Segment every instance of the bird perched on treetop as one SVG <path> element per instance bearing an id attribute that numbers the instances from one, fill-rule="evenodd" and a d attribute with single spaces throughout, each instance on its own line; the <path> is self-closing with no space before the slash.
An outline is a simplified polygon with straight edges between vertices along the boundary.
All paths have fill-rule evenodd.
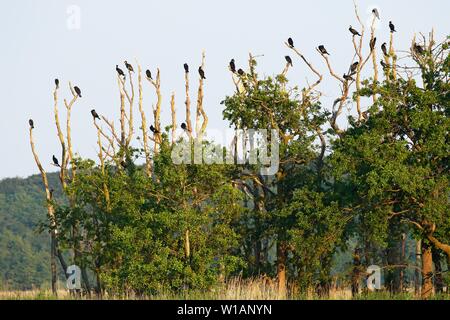
<path id="1" fill-rule="evenodd" d="M 146 71 L 146 75 L 148 79 L 152 79 L 153 80 L 152 78 L 151 71 L 147 69 Z"/>
<path id="2" fill-rule="evenodd" d="M 81 98 L 82 96 L 81 95 L 81 91 L 79 87 L 75 86 L 74 89 L 74 90 L 79 97 Z"/>
<path id="3" fill-rule="evenodd" d="M 203 70 L 201 66 L 198 68 L 198 70 L 199 74 L 202 79 L 206 79 L 204 70 Z"/>
<path id="4" fill-rule="evenodd" d="M 295 48 L 294 47 L 293 39 L 289 37 L 288 39 L 288 43 L 291 48 Z"/>
<path id="5" fill-rule="evenodd" d="M 380 62 L 381 66 L 382 64 L 383 69 L 386 69 L 390 67 L 388 63 L 387 65 L 382 59 Z"/>
<path id="6" fill-rule="evenodd" d="M 288 64 L 291 64 L 289 65 L 293 66 L 292 60 L 289 56 L 285 56 L 285 58 Z"/>
<path id="7" fill-rule="evenodd" d="M 416 53 L 420 54 L 420 55 L 424 53 L 424 48 L 416 43 L 414 43 L 413 49 Z"/>
<path id="8" fill-rule="evenodd" d="M 386 43 L 383 43 L 381 47 L 382 51 L 385 56 L 388 56 L 387 48 Z"/>
<path id="9" fill-rule="evenodd" d="M 344 74 L 343 77 L 345 80 L 350 81 L 354 81 L 354 79 L 350 76 L 352 75 L 348 75 Z"/>
<path id="10" fill-rule="evenodd" d="M 159 134 L 160 132 L 152 125 L 151 124 L 150 129 L 154 134 Z"/>
<path id="11" fill-rule="evenodd" d="M 242 76 L 246 73 L 241 69 L 241 68 L 237 70 L 239 71 L 237 71 L 240 76 Z"/>
<path id="12" fill-rule="evenodd" d="M 377 38 L 375 36 L 374 38 L 370 40 L 369 47 L 370 45 L 370 51 L 373 51 L 375 47 Z"/>
<path id="13" fill-rule="evenodd" d="M 377 9 L 378 8 L 374 8 L 373 7 L 372 12 L 375 16 L 376 18 L 380 19 L 379 13 Z"/>
<path id="14" fill-rule="evenodd" d="M 389 26 L 391 33 L 396 32 L 394 24 L 390 21 L 389 22 Z"/>
<path id="15" fill-rule="evenodd" d="M 361 36 L 361 34 L 356 30 L 352 28 L 352 25 L 351 27 L 350 25 L 349 30 L 353 35 L 354 36 Z"/>
<path id="16" fill-rule="evenodd" d="M 183 122 L 181 125 L 181 127 L 183 130 L 187 130 L 187 127 L 186 123 Z"/>
<path id="17" fill-rule="evenodd" d="M 229 67 L 231 72 L 236 73 L 236 71 L 235 60 L 233 59 L 232 58 L 229 64 Z"/>
<path id="18" fill-rule="evenodd" d="M 321 53 L 324 54 L 328 54 L 329 56 L 329 54 L 326 49 L 323 45 L 320 45 L 318 48 Z"/>
<path id="19" fill-rule="evenodd" d="M 59 161 L 58 160 L 54 154 L 52 159 L 53 161 L 53 163 L 54 165 L 60 167 Z"/>
<path id="20" fill-rule="evenodd" d="M 185 73 L 189 73 L 189 67 L 187 63 L 184 63 L 184 67 Z"/>
<path id="21" fill-rule="evenodd" d="M 116 70 L 119 76 L 121 76 L 125 78 L 125 75 L 122 69 L 119 68 L 117 64 L 116 66 Z"/>
<path id="22" fill-rule="evenodd" d="M 58 80 L 56 77 L 55 82 L 56 89 L 59 89 L 59 78 Z"/>
<path id="23" fill-rule="evenodd" d="M 359 64 L 358 60 L 357 62 L 353 63 L 350 67 L 350 74 L 354 74 L 356 71 Z"/>
<path id="24" fill-rule="evenodd" d="M 31 118 L 29 121 L 30 128 L 33 129 L 34 129 L 34 122 Z"/>
<path id="25" fill-rule="evenodd" d="M 126 67 L 130 72 L 134 72 L 134 70 L 131 64 L 130 64 L 126 61 L 124 61 Z"/>
<path id="26" fill-rule="evenodd" d="M 96 109 L 92 109 L 91 112 L 92 116 L 93 116 L 95 122 L 95 119 L 101 120 L 99 116 L 95 110 Z"/>

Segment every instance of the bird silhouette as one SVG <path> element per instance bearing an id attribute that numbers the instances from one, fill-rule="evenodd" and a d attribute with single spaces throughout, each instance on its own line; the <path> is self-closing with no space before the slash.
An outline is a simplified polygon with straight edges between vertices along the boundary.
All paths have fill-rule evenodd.
<path id="1" fill-rule="evenodd" d="M 350 75 L 354 74 L 356 71 L 359 64 L 358 60 L 357 62 L 353 63 L 350 67 Z"/>
<path id="2" fill-rule="evenodd" d="M 55 78 L 57 79 L 54 80 L 55 82 L 56 89 L 59 89 L 59 79 Z"/>
<path id="3" fill-rule="evenodd" d="M 203 70 L 201 66 L 198 68 L 198 71 L 201 78 L 202 79 L 206 79 L 204 70 Z"/>
<path id="4" fill-rule="evenodd" d="M 324 54 L 328 54 L 329 56 L 329 54 L 326 49 L 323 45 L 320 45 L 318 48 L 321 53 Z"/>
<path id="5" fill-rule="evenodd" d="M 353 35 L 354 36 L 361 36 L 361 35 L 357 30 L 353 29 L 352 25 L 351 27 L 350 25 L 349 30 Z"/>
<path id="6" fill-rule="evenodd" d="M 237 71 L 240 76 L 242 76 L 246 73 L 241 69 L 241 68 L 237 70 L 239 71 Z"/>
<path id="7" fill-rule="evenodd" d="M 422 55 L 424 52 L 424 48 L 416 43 L 414 43 L 413 49 L 417 54 Z"/>
<path id="8" fill-rule="evenodd" d="M 232 58 L 229 64 L 229 65 L 231 72 L 236 73 L 236 71 L 235 60 L 233 59 Z"/>
<path id="9" fill-rule="evenodd" d="M 95 122 L 95 119 L 101 120 L 99 116 L 95 110 L 96 109 L 92 109 L 91 112 L 92 116 L 93 116 Z"/>
<path id="10" fill-rule="evenodd" d="M 189 73 L 189 67 L 187 63 L 184 63 L 184 67 L 185 73 Z"/>
<path id="11" fill-rule="evenodd" d="M 288 43 L 291 48 L 295 48 L 294 47 L 293 39 L 289 37 L 288 39 Z"/>
<path id="12" fill-rule="evenodd" d="M 148 79 L 152 79 L 151 71 L 147 69 L 146 71 L 146 75 Z"/>
<path id="13" fill-rule="evenodd" d="M 183 122 L 181 125 L 181 127 L 183 130 L 187 130 L 187 127 L 186 123 Z"/>
<path id="14" fill-rule="evenodd" d="M 373 51 L 375 47 L 377 38 L 375 36 L 374 38 L 370 40 L 369 47 L 370 45 L 370 51 Z"/>
<path id="15" fill-rule="evenodd" d="M 79 97 L 81 98 L 82 97 L 80 88 L 76 86 L 75 85 L 74 90 Z"/>
<path id="16" fill-rule="evenodd" d="M 350 81 L 354 81 L 354 80 L 351 75 L 344 74 L 343 77 L 345 80 Z"/>
<path id="17" fill-rule="evenodd" d="M 56 166 L 60 167 L 59 161 L 58 160 L 55 155 L 53 155 L 52 160 L 53 160 L 53 164 Z"/>
<path id="18" fill-rule="evenodd" d="M 293 66 L 292 59 L 291 60 L 290 56 L 285 56 L 285 58 L 288 64 L 291 64 L 289 65 Z"/>
<path id="19" fill-rule="evenodd" d="M 374 8 L 373 7 L 372 12 L 376 18 L 380 19 L 379 13 L 377 9 L 378 8 Z"/>
<path id="20" fill-rule="evenodd" d="M 126 67 L 130 72 L 134 72 L 134 70 L 131 64 L 130 64 L 126 61 L 124 61 L 124 63 Z"/>
<path id="21" fill-rule="evenodd" d="M 386 69 L 390 67 L 390 65 L 385 63 L 382 59 L 380 62 L 381 66 L 382 64 L 383 69 Z"/>
<path id="22" fill-rule="evenodd" d="M 125 78 L 125 75 L 122 69 L 119 68 L 117 64 L 116 66 L 116 70 L 119 76 L 121 76 Z"/>
<path id="23" fill-rule="evenodd" d="M 381 47 L 382 51 L 385 56 L 388 56 L 387 47 L 386 43 L 383 43 Z"/>
<path id="24" fill-rule="evenodd" d="M 389 22 L 389 26 L 391 33 L 396 32 L 394 24 L 390 21 Z"/>
<path id="25" fill-rule="evenodd" d="M 34 122 L 31 118 L 29 121 L 29 125 L 31 129 L 34 129 Z"/>
<path id="26" fill-rule="evenodd" d="M 159 134 L 160 132 L 152 125 L 151 124 L 150 129 L 154 134 Z"/>

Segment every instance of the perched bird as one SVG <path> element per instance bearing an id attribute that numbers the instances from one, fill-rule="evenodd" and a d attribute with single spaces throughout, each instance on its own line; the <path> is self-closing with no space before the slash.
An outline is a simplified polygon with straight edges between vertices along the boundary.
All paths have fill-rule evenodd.
<path id="1" fill-rule="evenodd" d="M 424 48 L 416 43 L 414 43 L 413 49 L 417 54 L 422 55 L 424 52 Z"/>
<path id="2" fill-rule="evenodd" d="M 358 60 L 357 62 L 353 63 L 350 67 L 350 75 L 354 74 L 356 71 L 359 64 Z"/>
<path id="3" fill-rule="evenodd" d="M 292 59 L 291 60 L 290 56 L 285 56 L 285 58 L 288 64 L 291 64 L 289 65 L 293 66 Z"/>
<path id="4" fill-rule="evenodd" d="M 370 40 L 369 47 L 370 45 L 370 51 L 373 51 L 375 47 L 377 38 L 375 36 L 374 38 Z"/>
<path id="5" fill-rule="evenodd" d="M 379 12 L 378 12 L 377 8 L 373 8 L 372 11 L 372 12 L 376 18 L 378 18 L 380 20 Z"/>
<path id="6" fill-rule="evenodd" d="M 74 90 L 79 97 L 81 98 L 82 96 L 81 95 L 81 91 L 79 87 L 75 86 L 74 89 Z"/>
<path id="7" fill-rule="evenodd" d="M 146 71 L 146 75 L 148 79 L 152 79 L 151 71 L 147 69 Z"/>
<path id="8" fill-rule="evenodd" d="M 126 61 L 124 61 L 126 67 L 130 72 L 134 72 L 134 70 L 131 64 L 130 64 Z"/>
<path id="9" fill-rule="evenodd" d="M 92 116 L 93 116 L 95 122 L 95 119 L 101 120 L 99 116 L 95 110 L 96 109 L 92 109 L 91 112 Z"/>
<path id="10" fill-rule="evenodd" d="M 150 129 L 154 134 L 159 134 L 160 132 L 152 125 L 151 124 Z"/>
<path id="11" fill-rule="evenodd" d="M 29 125 L 31 129 L 34 129 L 34 122 L 31 118 L 29 121 Z"/>
<path id="12" fill-rule="evenodd" d="M 352 25 L 351 27 L 350 25 L 349 30 L 353 35 L 354 36 L 361 36 L 361 34 L 356 30 L 352 28 Z"/>
<path id="13" fill-rule="evenodd" d="M 328 54 L 329 56 L 329 54 L 324 46 L 325 45 L 320 45 L 318 48 L 321 53 L 324 54 Z"/>
<path id="14" fill-rule="evenodd" d="M 54 165 L 60 167 L 59 161 L 58 160 L 54 154 L 52 159 L 53 161 L 53 163 Z"/>
<path id="15" fill-rule="evenodd" d="M 233 59 L 232 58 L 229 64 L 229 67 L 231 71 L 231 72 L 236 73 L 236 71 L 235 60 Z"/>
<path id="16" fill-rule="evenodd" d="M 206 79 L 204 70 L 203 70 L 201 66 L 198 68 L 198 70 L 199 74 L 202 79 Z"/>
<path id="17" fill-rule="evenodd" d="M 291 48 L 295 47 L 294 46 L 294 44 L 292 38 L 289 37 L 288 39 L 288 43 Z"/>
<path id="18" fill-rule="evenodd" d="M 389 22 L 389 26 L 391 33 L 396 32 L 394 24 L 390 21 Z"/>
<path id="19" fill-rule="evenodd" d="M 242 76 L 246 73 L 241 69 L 241 68 L 237 70 L 239 71 L 237 71 L 240 76 Z"/>
<path id="20" fill-rule="evenodd" d="M 385 56 L 388 56 L 387 47 L 386 43 L 383 43 L 381 47 L 382 51 Z"/>
<path id="21" fill-rule="evenodd" d="M 385 63 L 382 59 L 380 62 L 381 66 L 382 64 L 383 69 L 386 69 L 390 67 L 390 65 Z"/>
<path id="22" fill-rule="evenodd" d="M 187 63 L 184 63 L 184 67 L 185 73 L 189 73 L 189 67 Z"/>
<path id="23" fill-rule="evenodd" d="M 59 89 L 59 79 L 55 78 L 57 79 L 54 80 L 55 82 L 56 89 Z"/>
<path id="24" fill-rule="evenodd" d="M 350 81 L 354 81 L 354 80 L 351 75 L 344 74 L 343 77 L 345 80 Z"/>
<path id="25" fill-rule="evenodd" d="M 121 76 L 125 78 L 125 75 L 122 69 L 119 68 L 117 64 L 116 66 L 116 70 L 119 76 Z"/>
<path id="26" fill-rule="evenodd" d="M 181 126 L 181 127 L 183 130 L 187 130 L 187 126 L 186 123 L 182 123 Z"/>

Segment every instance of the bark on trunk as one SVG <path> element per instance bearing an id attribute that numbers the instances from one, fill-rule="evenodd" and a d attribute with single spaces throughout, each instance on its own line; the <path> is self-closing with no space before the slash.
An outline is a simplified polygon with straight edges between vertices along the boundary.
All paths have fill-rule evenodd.
<path id="1" fill-rule="evenodd" d="M 277 243 L 277 267 L 278 289 L 278 298 L 281 299 L 285 299 L 286 297 L 286 247 L 285 243 L 284 243 L 280 241 L 278 242 Z"/>
<path id="2" fill-rule="evenodd" d="M 421 292 L 421 283 L 422 279 L 421 274 L 421 268 L 422 264 L 421 260 L 422 248 L 421 244 L 422 244 L 421 240 L 417 240 L 416 243 L 416 267 L 417 267 L 415 271 L 415 292 L 416 296 L 420 296 Z"/>
<path id="3" fill-rule="evenodd" d="M 433 261 L 431 247 L 427 244 L 423 243 L 422 250 L 422 274 L 423 278 L 422 287 L 422 293 L 421 295 L 422 299 L 427 299 L 431 297 L 433 293 Z"/>

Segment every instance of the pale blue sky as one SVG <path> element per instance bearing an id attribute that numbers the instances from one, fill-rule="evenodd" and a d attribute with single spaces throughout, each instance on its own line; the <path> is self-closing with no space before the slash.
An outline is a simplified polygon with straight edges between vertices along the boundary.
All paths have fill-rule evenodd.
<path id="1" fill-rule="evenodd" d="M 297 46 L 325 75 L 327 70 L 314 48 L 323 43 L 331 54 L 331 60 L 337 72 L 342 73 L 347 70 L 353 51 L 348 28 L 350 24 L 357 27 L 352 0 L 278 1 L 254 0 L 250 1 L 234 0 L 221 1 L 201 0 L 184 1 L 166 0 L 162 1 L 72 0 L 21 0 L 3 2 L 0 10 L 1 66 L 0 88 L 1 98 L 0 137 L 0 177 L 26 176 L 37 172 L 28 141 L 28 120 L 31 116 L 36 122 L 35 139 L 40 157 L 46 170 L 55 170 L 50 164 L 52 154 L 60 155 L 60 149 L 54 126 L 52 110 L 53 78 L 58 77 L 61 81 L 61 98 L 68 97 L 67 84 L 69 80 L 80 87 L 84 93 L 73 111 L 73 138 L 75 151 L 86 157 L 95 157 L 95 133 L 89 112 L 94 107 L 99 113 L 117 121 L 118 99 L 115 65 L 138 58 L 144 69 L 160 67 L 162 74 L 164 124 L 169 123 L 169 93 L 175 90 L 179 119 L 184 118 L 183 62 L 189 62 L 192 72 L 191 77 L 197 79 L 196 70 L 200 62 L 202 49 L 206 50 L 206 69 L 205 108 L 210 118 L 211 127 L 219 129 L 227 125 L 222 121 L 220 101 L 234 89 L 227 66 L 229 60 L 234 57 L 238 66 L 245 64 L 250 51 L 255 55 L 265 54 L 259 60 L 260 70 L 269 75 L 281 71 L 285 64 L 284 55 L 289 54 L 294 58 L 294 68 L 289 71 L 288 78 L 301 85 L 314 78 L 301 62 L 282 43 L 291 35 Z M 380 44 L 388 39 L 388 21 L 392 20 L 398 29 L 396 48 L 408 48 L 414 32 L 428 32 L 435 26 L 438 40 L 450 32 L 450 0 L 393 0 L 358 1 L 363 21 L 367 21 L 371 6 L 378 6 L 382 20 L 377 35 Z M 75 3 L 81 10 L 81 30 L 67 29 L 67 8 Z M 336 97 L 337 88 L 334 81 L 327 76 L 321 87 L 325 95 L 324 102 L 332 101 Z M 156 100 L 152 89 L 146 83 L 144 101 L 149 118 L 151 105 Z M 194 85 L 190 96 L 195 97 Z"/>

